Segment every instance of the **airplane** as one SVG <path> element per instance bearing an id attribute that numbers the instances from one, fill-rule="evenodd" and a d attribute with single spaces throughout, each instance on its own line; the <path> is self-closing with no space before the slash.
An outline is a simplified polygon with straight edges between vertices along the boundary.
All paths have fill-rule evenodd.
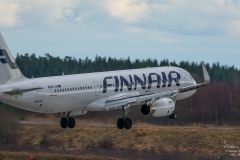
<path id="1" fill-rule="evenodd" d="M 174 112 L 177 101 L 190 97 L 199 89 L 208 86 L 210 82 L 210 78 L 205 66 L 204 62 L 201 62 L 204 76 L 204 82 L 197 84 L 189 72 L 181 68 L 169 66 L 161 67 L 154 67 L 138 69 L 111 71 L 69 75 L 64 75 L 40 78 L 26 78 L 21 72 L 19 68 L 0 33 L 0 102 L 7 104 L 29 111 L 41 113 L 56 113 L 65 115 L 60 121 L 61 128 L 74 128 L 75 124 L 74 116 L 83 115 L 90 111 L 105 111 L 121 109 L 124 115 L 116 121 L 118 129 L 130 129 L 132 126 L 132 120 L 126 116 L 131 111 L 131 107 L 135 105 L 140 105 L 142 114 L 154 117 L 162 117 L 167 116 L 171 119 L 176 119 L 178 115 Z"/>

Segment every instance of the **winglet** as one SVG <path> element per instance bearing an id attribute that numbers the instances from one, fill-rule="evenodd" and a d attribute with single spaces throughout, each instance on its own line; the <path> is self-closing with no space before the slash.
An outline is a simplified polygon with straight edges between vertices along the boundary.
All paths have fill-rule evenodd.
<path id="1" fill-rule="evenodd" d="M 201 62 L 204 76 L 204 80 L 203 84 L 209 84 L 210 82 L 210 77 L 208 73 L 205 65 L 203 61 Z"/>

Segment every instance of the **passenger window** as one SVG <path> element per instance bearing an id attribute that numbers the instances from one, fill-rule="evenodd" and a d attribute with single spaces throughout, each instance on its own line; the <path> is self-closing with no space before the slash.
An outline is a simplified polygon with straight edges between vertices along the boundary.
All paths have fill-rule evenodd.
<path id="1" fill-rule="evenodd" d="M 92 89 L 92 86 L 89 87 Z"/>
<path id="2" fill-rule="evenodd" d="M 89 87 L 88 85 L 88 89 L 91 89 Z"/>
<path id="3" fill-rule="evenodd" d="M 81 90 L 82 90 L 81 86 L 80 89 Z"/>
<path id="4" fill-rule="evenodd" d="M 56 88 L 55 91 L 56 93 Z"/>
<path id="5" fill-rule="evenodd" d="M 84 90 L 84 87 L 81 88 Z"/>
<path id="6" fill-rule="evenodd" d="M 57 91 L 58 92 L 59 92 L 58 88 Z"/>
<path id="7" fill-rule="evenodd" d="M 74 91 L 74 88 L 71 89 Z"/>
<path id="8" fill-rule="evenodd" d="M 67 91 L 66 87 L 65 90 L 66 91 Z"/>
<path id="9" fill-rule="evenodd" d="M 79 91 L 79 86 L 78 89 Z"/>
<path id="10" fill-rule="evenodd" d="M 72 88 L 70 88 L 70 91 L 72 91 Z"/>
<path id="11" fill-rule="evenodd" d="M 86 89 L 87 89 L 86 85 L 85 88 Z"/>

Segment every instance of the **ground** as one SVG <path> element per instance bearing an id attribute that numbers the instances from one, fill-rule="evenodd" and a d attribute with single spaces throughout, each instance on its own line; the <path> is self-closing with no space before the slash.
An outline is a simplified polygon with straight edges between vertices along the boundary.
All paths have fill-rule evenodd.
<path id="1" fill-rule="evenodd" d="M 137 159 L 221 159 L 221 156 L 229 156 L 231 151 L 236 150 L 236 148 L 224 147 L 224 138 L 227 144 L 236 147 L 240 146 L 240 127 L 234 126 L 223 126 L 212 126 L 208 125 L 204 127 L 200 124 L 193 124 L 186 126 L 162 126 L 148 123 L 134 122 L 133 128 L 129 130 L 125 129 L 120 130 L 116 127 L 116 123 L 110 120 L 106 123 L 93 121 L 76 119 L 77 125 L 72 129 L 62 129 L 59 124 L 59 118 L 34 115 L 23 119 L 21 118 L 16 122 L 5 122 L 0 124 L 2 129 L 0 132 L 2 146 L 0 153 L 0 160 L 14 159 L 29 159 L 29 155 L 34 155 L 36 159 L 109 159 Z M 237 157 L 227 157 L 230 159 L 237 159 Z"/>

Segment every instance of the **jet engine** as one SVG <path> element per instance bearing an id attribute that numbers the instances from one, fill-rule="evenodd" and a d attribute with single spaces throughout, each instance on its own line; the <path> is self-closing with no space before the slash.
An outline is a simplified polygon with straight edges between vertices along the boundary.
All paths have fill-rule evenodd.
<path id="1" fill-rule="evenodd" d="M 146 104 L 142 106 L 141 110 L 144 115 L 151 115 L 153 117 L 162 117 L 167 116 L 172 114 L 175 108 L 175 104 L 174 101 L 168 98 L 162 98 L 162 99 L 155 101 L 151 106 L 147 106 Z"/>

